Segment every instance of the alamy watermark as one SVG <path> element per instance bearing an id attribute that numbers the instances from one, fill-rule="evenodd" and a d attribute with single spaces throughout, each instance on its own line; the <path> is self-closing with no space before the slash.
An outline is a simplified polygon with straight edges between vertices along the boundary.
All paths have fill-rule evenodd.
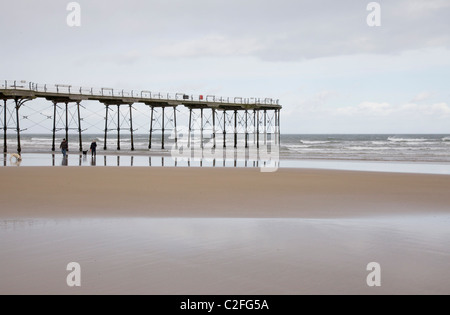
<path id="1" fill-rule="evenodd" d="M 66 5 L 66 10 L 71 12 L 67 15 L 66 22 L 69 27 L 81 27 L 81 5 L 77 2 L 71 2 Z M 371 2 L 367 4 L 366 10 L 370 12 L 367 17 L 366 21 L 368 26 L 372 27 L 377 26 L 381 26 L 381 5 L 377 2 Z"/>
<path id="2" fill-rule="evenodd" d="M 369 287 L 381 287 L 381 267 L 379 263 L 375 262 L 372 262 L 367 265 L 366 271 L 370 271 L 366 279 L 366 282 Z"/>
<path id="3" fill-rule="evenodd" d="M 72 262 L 67 265 L 66 270 L 71 272 L 67 275 L 66 280 L 66 282 L 69 287 L 81 287 L 81 267 L 79 263 L 75 262 Z"/>
<path id="4" fill-rule="evenodd" d="M 71 12 L 67 15 L 66 22 L 69 27 L 80 27 L 81 25 L 81 7 L 79 3 L 77 2 L 71 2 L 67 4 L 66 10 Z"/>
<path id="5" fill-rule="evenodd" d="M 367 17 L 366 21 L 368 26 L 371 27 L 377 26 L 381 26 L 381 5 L 377 2 L 370 2 L 367 6 L 367 11 L 371 11 Z"/>
<path id="6" fill-rule="evenodd" d="M 275 132 L 274 128 L 270 128 L 264 133 L 257 134 L 254 130 L 249 129 L 247 133 L 240 133 L 236 134 L 236 142 L 234 138 L 234 128 L 230 127 L 225 130 L 225 146 L 223 132 L 214 132 L 213 128 L 208 128 L 201 131 L 197 129 L 193 130 L 181 125 L 177 130 L 172 132 L 171 137 L 172 140 L 178 140 L 171 146 L 171 157 L 179 161 L 189 162 L 200 161 L 211 163 L 215 161 L 234 162 L 255 162 L 260 168 L 262 172 L 275 172 L 279 169 L 280 156 L 279 134 Z"/>
<path id="7" fill-rule="evenodd" d="M 376 262 L 371 262 L 367 265 L 366 269 L 369 273 L 366 278 L 366 282 L 367 286 L 372 287 L 381 287 L 381 265 Z M 72 262 L 67 265 L 66 270 L 71 272 L 67 275 L 66 280 L 67 286 L 72 287 L 81 287 L 81 267 L 79 263 L 76 262 Z"/>

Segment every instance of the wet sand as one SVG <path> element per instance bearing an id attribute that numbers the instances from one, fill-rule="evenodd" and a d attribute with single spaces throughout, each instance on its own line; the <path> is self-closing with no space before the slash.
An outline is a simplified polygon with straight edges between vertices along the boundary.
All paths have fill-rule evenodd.
<path id="1" fill-rule="evenodd" d="M 450 176 L 311 170 L 281 170 L 275 173 L 261 173 L 256 169 L 94 168 L 49 168 L 2 168 L 0 188 L 0 294 L 282 294 L 450 294 L 450 195 Z M 74 261 L 82 266 L 82 288 L 69 288 L 66 284 L 67 264 Z M 369 262 L 379 262 L 382 269 L 382 287 L 368 288 L 366 267 Z"/>
<path id="2" fill-rule="evenodd" d="M 209 218 L 327 218 L 356 217 L 403 214 L 450 213 L 450 175 L 432 175 L 309 170 L 298 170 L 282 169 L 274 173 L 262 173 L 257 169 L 125 168 L 85 168 L 71 167 L 62 169 L 47 167 L 37 168 L 0 168 L 0 190 L 1 218 L 115 217 L 177 217 L 190 218 L 194 217 Z"/>

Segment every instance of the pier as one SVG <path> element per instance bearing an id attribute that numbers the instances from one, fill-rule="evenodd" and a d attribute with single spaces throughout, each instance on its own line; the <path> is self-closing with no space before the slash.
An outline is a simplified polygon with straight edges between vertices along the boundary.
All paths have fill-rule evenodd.
<path id="1" fill-rule="evenodd" d="M 184 93 L 167 94 L 157 93 L 150 91 L 131 91 L 109 88 L 95 88 L 77 87 L 65 84 L 47 85 L 24 81 L 0 81 L 0 101 L 1 129 L 3 133 L 3 152 L 8 153 L 7 140 L 8 131 L 17 135 L 17 152 L 21 154 L 21 120 L 28 118 L 20 115 L 20 109 L 26 103 L 39 98 L 47 100 L 53 104 L 53 115 L 46 118 L 53 120 L 51 152 L 56 150 L 56 133 L 63 131 L 67 140 L 71 130 L 78 134 L 80 153 L 83 149 L 82 144 L 83 131 L 82 126 L 83 119 L 80 109 L 82 101 L 96 101 L 101 103 L 105 106 L 104 119 L 104 150 L 108 150 L 107 141 L 111 131 L 117 131 L 117 145 L 115 149 L 121 150 L 121 133 L 126 130 L 130 132 L 131 150 L 135 151 L 134 142 L 133 116 L 135 112 L 134 106 L 146 106 L 150 108 L 149 123 L 149 138 L 148 149 L 152 149 L 154 145 L 154 136 L 156 132 L 161 133 L 160 149 L 166 149 L 165 136 L 170 132 L 175 135 L 174 140 L 176 146 L 178 142 L 177 121 L 178 106 L 185 106 L 189 111 L 189 122 L 188 129 L 189 135 L 188 148 L 191 144 L 191 137 L 193 133 L 200 134 L 200 143 L 203 147 L 203 138 L 206 131 L 210 132 L 214 148 L 221 145 L 225 148 L 227 144 L 227 137 L 230 132 L 234 135 L 234 148 L 238 148 L 238 134 L 244 134 L 244 145 L 247 149 L 252 142 L 249 136 L 253 135 L 253 142 L 258 148 L 261 142 L 266 143 L 268 134 L 275 136 L 275 143 L 279 144 L 280 130 L 280 114 L 282 107 L 277 99 L 267 98 L 220 97 L 213 95 L 192 95 Z M 14 101 L 8 107 L 7 101 Z"/>

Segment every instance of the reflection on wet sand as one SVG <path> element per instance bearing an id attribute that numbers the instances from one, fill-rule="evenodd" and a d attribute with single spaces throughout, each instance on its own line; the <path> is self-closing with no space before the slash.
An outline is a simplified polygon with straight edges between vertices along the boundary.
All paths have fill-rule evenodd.
<path id="1" fill-rule="evenodd" d="M 41 153 L 31 154 L 26 154 L 22 161 L 10 159 L 8 154 L 3 154 L 3 166 L 52 166 L 56 167 L 65 166 L 82 166 L 135 167 L 213 167 L 242 168 L 274 167 L 278 168 L 280 164 L 278 160 L 272 158 L 265 160 L 263 156 L 247 151 L 246 154 L 232 150 L 216 152 L 213 156 L 208 149 L 203 151 L 197 151 L 191 155 L 184 156 L 178 155 L 156 155 L 149 156 L 144 152 L 137 152 L 133 155 L 114 154 L 114 151 L 99 157 L 101 162 L 97 164 L 97 156 L 87 156 L 80 153 L 73 154 L 69 154 L 65 157 L 57 153 L 45 154 Z"/>
<path id="2" fill-rule="evenodd" d="M 8 153 L 4 153 L 3 156 L 3 166 L 7 166 L 8 164 L 8 159 L 9 161 L 11 166 L 20 166 L 22 161 L 22 157 L 16 154 L 11 154 L 8 158 Z"/>
<path id="3" fill-rule="evenodd" d="M 230 294 L 375 294 L 449 294 L 450 278 L 448 272 L 450 233 L 448 229 L 448 216 L 431 217 L 426 215 L 415 217 L 383 217 L 375 219 L 324 219 L 320 220 L 286 219 L 205 218 L 201 219 L 139 218 L 60 219 L 0 220 L 0 246 L 5 254 L 1 257 L 0 280 L 0 294 L 128 294 Z M 76 261 L 82 265 L 84 285 L 76 291 L 66 285 L 65 267 L 69 261 Z M 383 265 L 382 286 L 374 289 L 366 284 L 366 267 L 369 261 L 378 261 Z"/>

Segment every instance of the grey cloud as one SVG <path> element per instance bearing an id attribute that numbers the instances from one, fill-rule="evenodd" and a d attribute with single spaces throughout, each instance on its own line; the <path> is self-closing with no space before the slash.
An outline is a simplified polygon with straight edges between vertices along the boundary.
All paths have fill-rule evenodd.
<path id="1" fill-rule="evenodd" d="M 60 46 L 68 48 L 118 53 L 141 50 L 161 52 L 168 49 L 174 50 L 166 56 L 172 58 L 184 57 L 188 58 L 205 55 L 221 57 L 246 55 L 273 61 L 293 61 L 332 56 L 359 54 L 388 54 L 431 47 L 450 47 L 450 8 L 449 1 L 439 0 L 416 0 L 380 1 L 382 12 L 382 26 L 373 28 L 366 26 L 366 6 L 370 1 L 336 0 L 281 0 L 275 1 L 245 0 L 215 0 L 154 0 L 150 1 L 126 0 L 79 1 L 82 11 L 82 27 L 70 28 L 65 25 L 67 2 L 56 0 L 19 0 L 6 2 L 2 1 L 2 12 L 8 12 L 0 21 L 0 29 L 5 30 L 3 40 L 11 45 L 13 53 L 15 44 L 22 48 L 47 51 Z M 224 39 L 223 49 L 215 42 L 207 42 L 211 37 Z M 218 45 L 216 50 L 207 45 Z"/>

